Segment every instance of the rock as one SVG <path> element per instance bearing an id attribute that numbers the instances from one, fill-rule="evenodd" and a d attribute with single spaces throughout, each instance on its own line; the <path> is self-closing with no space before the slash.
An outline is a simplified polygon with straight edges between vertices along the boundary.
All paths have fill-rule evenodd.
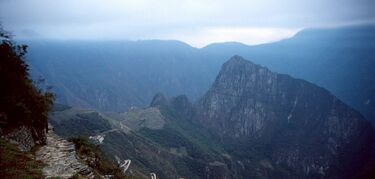
<path id="1" fill-rule="evenodd" d="M 37 144 L 38 144 L 42 142 L 35 140 L 34 139 L 32 135 L 32 129 L 28 128 L 24 126 L 20 126 L 19 128 L 15 129 L 11 132 L 5 135 L 4 138 L 6 138 L 9 142 L 14 144 L 18 146 L 19 150 L 24 151 L 29 151 Z"/>
<path id="2" fill-rule="evenodd" d="M 161 93 L 158 93 L 153 97 L 152 101 L 150 105 L 151 107 L 155 107 L 159 106 L 168 105 L 169 103 L 167 98 Z"/>
<path id="3" fill-rule="evenodd" d="M 197 107 L 198 113 L 196 120 L 218 136 L 225 145 L 235 148 L 236 152 L 246 154 L 258 147 L 258 152 L 265 154 L 263 161 L 271 161 L 265 165 L 260 165 L 264 170 L 271 171 L 274 165 L 285 166 L 303 177 L 320 177 L 335 178 L 339 176 L 350 176 L 358 172 L 373 155 L 374 137 L 374 130 L 368 121 L 359 113 L 342 102 L 326 90 L 322 88 L 303 80 L 293 78 L 287 75 L 273 73 L 268 69 L 252 63 L 239 56 L 235 56 L 225 63 L 211 88 L 200 100 Z M 246 158 L 241 157 L 242 163 L 246 164 Z"/>
<path id="4" fill-rule="evenodd" d="M 90 167 L 78 159 L 75 150 L 74 144 L 63 139 L 58 136 L 51 130 L 47 135 L 47 144 L 39 149 L 36 153 L 36 159 L 42 162 L 46 165 L 43 169 L 43 175 L 47 178 L 54 177 L 65 178 L 69 178 L 76 174 L 80 174 L 87 178 L 94 178 L 94 174 Z"/>
<path id="5" fill-rule="evenodd" d="M 100 134 L 93 136 L 89 136 L 89 138 L 93 143 L 98 144 L 102 144 L 105 138 L 105 134 Z"/>

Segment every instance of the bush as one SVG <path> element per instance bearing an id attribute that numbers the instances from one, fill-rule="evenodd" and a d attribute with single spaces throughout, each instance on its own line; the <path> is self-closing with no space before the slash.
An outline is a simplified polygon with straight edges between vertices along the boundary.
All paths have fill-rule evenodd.
<path id="1" fill-rule="evenodd" d="M 10 34 L 6 33 L 0 26 L 0 83 L 2 87 L 0 89 L 0 128 L 3 133 L 7 133 L 20 126 L 24 126 L 32 128 L 34 140 L 45 143 L 45 133 L 48 127 L 48 112 L 53 102 L 54 97 L 52 93 L 48 92 L 44 92 L 33 85 L 33 84 L 29 77 L 28 70 L 28 65 L 24 62 L 24 57 L 27 52 L 27 45 L 15 45 L 10 38 Z"/>

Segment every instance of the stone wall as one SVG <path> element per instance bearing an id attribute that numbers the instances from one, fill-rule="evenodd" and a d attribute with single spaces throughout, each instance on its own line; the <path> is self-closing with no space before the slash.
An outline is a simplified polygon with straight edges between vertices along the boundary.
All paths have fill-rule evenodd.
<path id="1" fill-rule="evenodd" d="M 20 126 L 9 133 L 4 135 L 3 138 L 4 138 L 9 141 L 9 142 L 18 146 L 19 150 L 24 151 L 29 151 L 37 144 L 41 143 L 42 139 L 40 140 L 35 140 L 33 137 L 33 129 L 25 127 L 26 126 Z"/>

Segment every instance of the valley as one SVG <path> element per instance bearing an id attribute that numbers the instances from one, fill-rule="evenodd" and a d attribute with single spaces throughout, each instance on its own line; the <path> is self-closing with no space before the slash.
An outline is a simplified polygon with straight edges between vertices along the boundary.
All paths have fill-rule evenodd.
<path id="1" fill-rule="evenodd" d="M 111 158 L 132 161 L 128 171 L 131 176 L 141 177 L 148 173 L 155 173 L 160 178 L 246 178 L 250 176 L 254 178 L 274 177 L 291 178 L 328 178 L 355 177 L 368 175 L 365 170 L 374 160 L 374 131 L 370 123 L 357 112 L 343 103 L 324 89 L 308 82 L 272 72 L 265 68 L 248 61 L 239 56 L 234 56 L 223 65 L 213 85 L 199 101 L 193 104 L 185 95 L 169 98 L 160 93 L 156 94 L 148 107 L 140 108 L 134 107 L 124 113 L 110 113 L 91 110 L 82 110 L 61 106 L 51 113 L 50 121 L 56 128 L 56 132 L 65 137 L 77 135 L 103 137 L 97 145 Z M 356 158 L 357 163 L 352 163 L 352 158 Z"/>
<path id="2" fill-rule="evenodd" d="M 282 0 L 219 0 L 43 0 L 0 0 L 0 179 L 249 179 L 375 179 L 375 0 L 332 0 Z"/>
<path id="3" fill-rule="evenodd" d="M 234 55 L 240 55 L 275 72 L 291 75 L 295 78 L 303 79 L 327 89 L 344 102 L 359 111 L 371 122 L 375 117 L 375 104 L 373 99 L 375 88 L 374 76 L 375 38 L 373 25 L 352 26 L 323 29 L 310 29 L 302 30 L 293 37 L 277 42 L 251 46 L 233 42 L 212 44 L 202 48 L 194 48 L 182 42 L 157 40 L 143 41 L 114 41 L 96 42 L 74 41 L 29 41 L 23 42 L 29 45 L 28 63 L 31 69 L 31 75 L 34 80 L 44 78 L 48 84 L 53 87 L 57 102 L 68 105 L 105 111 L 125 112 L 133 106 L 146 107 L 156 93 L 161 92 L 168 96 L 175 96 L 183 94 L 193 101 L 198 100 L 210 87 L 224 62 Z"/>

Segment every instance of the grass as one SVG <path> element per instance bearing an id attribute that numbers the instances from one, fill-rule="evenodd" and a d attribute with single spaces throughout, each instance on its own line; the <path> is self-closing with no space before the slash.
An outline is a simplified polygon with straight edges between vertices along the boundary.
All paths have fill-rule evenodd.
<path id="1" fill-rule="evenodd" d="M 31 179 L 43 178 L 42 171 L 43 164 L 35 160 L 30 152 L 23 152 L 19 151 L 15 145 L 11 144 L 3 139 L 0 139 L 0 178 L 5 178 L 10 179 L 14 178 Z"/>

